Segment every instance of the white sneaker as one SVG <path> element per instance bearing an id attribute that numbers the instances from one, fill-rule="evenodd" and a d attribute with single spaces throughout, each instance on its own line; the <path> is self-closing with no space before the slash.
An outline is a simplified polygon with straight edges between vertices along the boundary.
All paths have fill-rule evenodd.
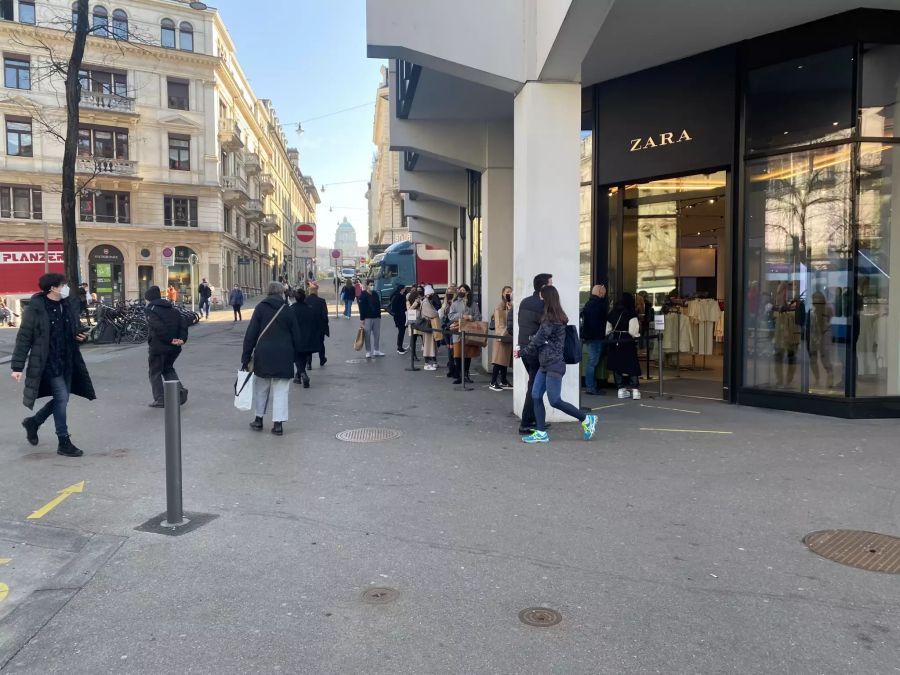
<path id="1" fill-rule="evenodd" d="M 630 393 L 629 390 L 624 388 L 620 388 L 618 391 L 618 398 L 621 399 L 626 399 L 630 397 Z"/>
<path id="2" fill-rule="evenodd" d="M 373 356 L 378 357 L 384 357 L 385 355 L 386 354 L 378 350 L 376 350 L 373 352 Z"/>
<path id="3" fill-rule="evenodd" d="M 368 359 L 372 358 L 373 355 L 372 352 L 366 352 L 366 354 L 365 358 Z"/>
<path id="4" fill-rule="evenodd" d="M 641 398 L 641 394 L 639 390 L 637 389 L 633 389 L 631 393 L 631 398 L 634 400 L 640 400 Z"/>

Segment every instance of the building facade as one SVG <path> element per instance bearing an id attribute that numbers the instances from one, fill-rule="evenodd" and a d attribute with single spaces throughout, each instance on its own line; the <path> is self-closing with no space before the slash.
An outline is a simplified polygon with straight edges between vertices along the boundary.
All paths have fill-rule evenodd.
<path id="1" fill-rule="evenodd" d="M 900 13 L 896 2 L 872 0 L 863 8 L 838 0 L 799 5 L 770 2 L 629 3 L 585 0 L 511 0 L 494 4 L 423 2 L 411 7 L 396 0 L 368 0 L 369 56 L 391 59 L 391 147 L 404 153 L 399 178 L 413 241 L 441 243 L 455 254 L 457 275 L 480 286 L 486 302 L 508 283 L 518 299 L 532 292 L 531 277 L 551 271 L 569 317 L 576 315 L 592 283 L 608 283 L 612 294 L 640 293 L 658 314 L 647 359 L 654 379 L 662 371 L 666 393 L 849 417 L 900 416 L 900 288 L 895 268 L 900 265 L 896 114 L 900 93 Z M 564 380 L 564 398 L 578 397 L 577 371 Z M 525 378 L 517 376 L 516 410 L 521 408 Z M 463 31 L 470 36 L 464 47 L 450 39 Z"/>
<path id="2" fill-rule="evenodd" d="M 79 265 L 82 277 L 105 302 L 141 297 L 149 285 L 175 285 L 187 301 L 203 276 L 217 289 L 238 283 L 254 294 L 282 272 L 298 273 L 292 252 L 294 223 L 315 218 L 316 191 L 299 170 L 297 152 L 289 150 L 270 102 L 256 99 L 237 61 L 236 48 L 216 10 L 196 10 L 177 0 L 127 0 L 123 2 L 90 4 L 89 35 L 82 70 L 77 169 Z M 0 197 L 6 195 L 0 212 L 5 243 L 21 240 L 58 242 L 61 238 L 59 184 L 63 146 L 59 135 L 65 124 L 62 79 L 53 72 L 55 62 L 65 61 L 71 51 L 72 3 L 49 0 L 35 3 L 17 1 L 12 16 L 0 21 L 5 76 L 0 106 L 7 143 L 0 159 Z"/>
<path id="3" fill-rule="evenodd" d="M 403 202 L 399 189 L 399 169 L 402 153 L 390 149 L 390 114 L 388 68 L 382 68 L 382 81 L 377 91 L 373 130 L 373 140 L 376 150 L 367 197 L 369 201 L 369 234 L 368 243 L 377 247 L 385 247 L 396 242 L 409 239 L 409 233 L 405 225 Z"/>
<path id="4" fill-rule="evenodd" d="M 339 223 L 335 233 L 334 249 L 341 251 L 344 258 L 355 258 L 359 256 L 359 248 L 357 234 L 355 229 L 345 216 L 342 221 Z"/>

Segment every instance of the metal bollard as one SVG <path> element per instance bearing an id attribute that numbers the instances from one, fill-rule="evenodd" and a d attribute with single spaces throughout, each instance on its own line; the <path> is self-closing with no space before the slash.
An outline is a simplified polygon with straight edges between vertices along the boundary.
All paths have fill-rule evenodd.
<path id="1" fill-rule="evenodd" d="M 176 380 L 168 381 L 164 382 L 166 475 L 166 484 L 167 502 L 166 519 L 159 524 L 163 527 L 174 528 L 185 526 L 188 522 L 183 515 L 182 492 L 181 433 L 180 381 Z"/>
<path id="2" fill-rule="evenodd" d="M 657 333 L 656 337 L 657 341 L 658 367 L 659 374 L 658 391 L 658 395 L 661 400 L 664 396 L 663 381 L 663 362 L 662 337 L 662 333 Z"/>

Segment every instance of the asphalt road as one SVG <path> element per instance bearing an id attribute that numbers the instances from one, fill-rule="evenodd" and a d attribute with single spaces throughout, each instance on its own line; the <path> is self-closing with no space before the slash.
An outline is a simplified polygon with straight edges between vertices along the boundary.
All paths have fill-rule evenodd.
<path id="1" fill-rule="evenodd" d="M 897 422 L 837 420 L 688 400 L 594 401 L 601 419 L 597 439 L 583 443 L 577 425 L 554 425 L 548 446 L 525 446 L 518 440 L 510 393 L 491 393 L 483 376 L 474 392 L 455 391 L 442 372 L 405 372 L 408 360 L 395 354 L 366 363 L 351 347 L 358 321 L 333 320 L 328 365 L 311 371 L 312 389 L 293 388 L 285 437 L 249 431 L 249 415 L 232 408 L 232 389 L 244 326 L 220 319 L 195 328 L 177 368 L 191 393 L 183 416 L 185 510 L 218 516 L 193 532 L 175 538 L 134 529 L 165 510 L 163 412 L 150 409 L 144 348 L 94 348 L 86 354 L 99 397 L 93 404 L 74 399 L 69 410 L 73 440 L 88 453 L 79 461 L 57 457 L 50 422 L 37 449 L 24 443 L 20 389 L 8 378 L 0 388 L 0 525 L 0 580 L 9 590 L 0 603 L 0 667 L 11 673 L 859 673 L 900 673 L 900 577 L 844 567 L 809 552 L 800 539 L 813 530 L 846 527 L 900 535 Z M 367 427 L 396 430 L 403 435 L 388 442 L 348 443 L 335 439 L 340 431 Z M 517 614 L 530 606 L 556 609 L 563 620 L 553 627 L 527 627 Z M 367 604 L 360 596 L 374 586 L 397 590 L 398 596 L 386 604 Z M 85 485 L 38 520 L 27 517 L 80 481 Z M 384 321 L 385 346 L 393 343 L 388 319 Z"/>

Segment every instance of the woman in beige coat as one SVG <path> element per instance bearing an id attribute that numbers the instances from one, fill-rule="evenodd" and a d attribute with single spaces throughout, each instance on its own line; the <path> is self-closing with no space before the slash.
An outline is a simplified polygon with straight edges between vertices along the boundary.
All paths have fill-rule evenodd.
<path id="1" fill-rule="evenodd" d="M 441 337 L 440 326 L 441 323 L 438 314 L 432 303 L 432 298 L 434 295 L 434 290 L 432 286 L 426 285 L 424 291 L 424 300 L 420 306 L 422 319 L 426 319 L 432 324 L 432 333 L 422 333 L 423 347 L 423 356 L 425 361 L 424 370 L 431 371 L 437 370 L 436 346 L 435 339 Z M 434 330 L 437 324 L 438 329 Z"/>
<path id="2" fill-rule="evenodd" d="M 494 338 L 492 349 L 492 380 L 489 388 L 494 391 L 502 391 L 513 387 L 508 381 L 508 370 L 512 363 L 512 331 L 513 327 L 512 308 L 512 287 L 504 286 L 501 292 L 501 298 L 493 313 L 494 333 L 499 339 Z"/>

